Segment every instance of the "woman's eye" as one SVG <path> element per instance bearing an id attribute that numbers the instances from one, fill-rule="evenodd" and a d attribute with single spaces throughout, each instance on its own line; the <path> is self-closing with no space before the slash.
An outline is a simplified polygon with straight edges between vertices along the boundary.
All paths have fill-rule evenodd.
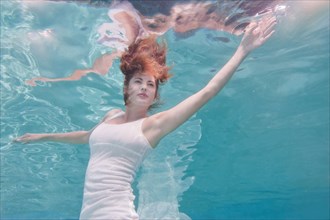
<path id="1" fill-rule="evenodd" d="M 140 84 L 142 82 L 139 80 L 137 80 L 134 82 Z"/>
<path id="2" fill-rule="evenodd" d="M 154 87 L 154 84 L 147 84 L 151 87 Z"/>

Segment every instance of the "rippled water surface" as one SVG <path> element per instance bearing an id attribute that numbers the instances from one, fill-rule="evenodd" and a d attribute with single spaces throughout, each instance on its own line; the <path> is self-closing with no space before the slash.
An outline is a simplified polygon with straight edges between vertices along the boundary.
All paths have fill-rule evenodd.
<path id="1" fill-rule="evenodd" d="M 282 18 L 272 39 L 248 57 L 231 81 L 220 94 L 185 124 L 162 141 L 159 146 L 144 162 L 133 187 L 137 198 L 135 202 L 141 218 L 172 219 L 329 219 L 329 9 L 323 9 L 308 18 L 294 14 L 296 8 L 292 7 Z M 51 82 L 38 82 L 36 86 L 27 85 L 25 81 L 35 77 L 64 77 L 75 70 L 91 66 L 96 57 L 113 50 L 97 42 L 98 26 L 111 21 L 107 15 L 109 5 L 97 6 L 64 2 L 14 1 L 1 1 L 1 141 L 1 219 L 77 219 L 80 212 L 85 171 L 89 156 L 89 146 L 52 143 L 14 144 L 12 139 L 27 132 L 64 132 L 92 128 L 109 109 L 122 107 L 122 76 L 119 70 L 119 60 L 115 61 L 108 75 L 91 74 L 77 81 Z M 168 63 L 173 66 L 174 77 L 161 90 L 161 96 L 164 103 L 157 111 L 167 109 L 203 87 L 215 73 L 230 57 L 239 43 L 240 37 L 227 32 L 203 29 L 183 34 L 170 30 L 163 36 L 168 45 Z M 242 15 L 238 22 L 242 24 L 254 14 Z M 230 12 L 234 15 L 239 8 L 233 7 Z"/>

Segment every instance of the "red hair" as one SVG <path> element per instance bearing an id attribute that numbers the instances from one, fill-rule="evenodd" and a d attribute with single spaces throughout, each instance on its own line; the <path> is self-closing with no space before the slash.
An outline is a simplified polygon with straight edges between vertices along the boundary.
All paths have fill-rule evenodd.
<path id="1" fill-rule="evenodd" d="M 167 48 L 165 44 L 161 42 L 161 44 L 156 41 L 156 37 L 148 37 L 150 38 L 140 39 L 130 45 L 126 51 L 122 54 L 120 68 L 125 77 L 124 82 L 124 89 L 128 87 L 129 82 L 136 73 L 152 75 L 156 80 L 156 96 L 158 96 L 158 89 L 159 83 L 165 83 L 172 75 L 168 73 L 170 68 L 166 65 L 166 56 Z M 124 90 L 124 100 L 126 105 L 127 95 Z"/>

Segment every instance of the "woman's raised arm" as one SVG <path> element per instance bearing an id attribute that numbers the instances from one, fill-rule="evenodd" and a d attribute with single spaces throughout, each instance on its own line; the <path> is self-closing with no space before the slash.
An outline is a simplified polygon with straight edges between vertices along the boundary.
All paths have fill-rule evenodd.
<path id="1" fill-rule="evenodd" d="M 276 23 L 276 19 L 273 17 L 265 18 L 257 23 L 251 23 L 247 28 L 241 42 L 236 51 L 229 61 L 224 66 L 209 82 L 203 89 L 191 96 L 169 110 L 151 116 L 145 130 L 145 133 L 155 144 L 163 137 L 175 129 L 190 118 L 194 114 L 213 97 L 219 93 L 221 89 L 225 86 L 236 70 L 250 52 L 260 46 L 267 41 L 274 32 L 274 27 Z"/>

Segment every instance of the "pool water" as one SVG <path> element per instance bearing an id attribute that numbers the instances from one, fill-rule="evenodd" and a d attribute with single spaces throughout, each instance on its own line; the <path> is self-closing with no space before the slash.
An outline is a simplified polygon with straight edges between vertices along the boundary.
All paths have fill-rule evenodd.
<path id="1" fill-rule="evenodd" d="M 135 204 L 142 219 L 329 219 L 329 7 L 306 19 L 288 14 L 281 20 L 272 39 L 247 58 L 223 91 L 180 128 L 165 138 L 149 157 L 144 161 L 133 187 L 137 197 Z M 81 205 L 85 170 L 88 162 L 89 152 L 88 145 L 76 145 L 53 143 L 41 143 L 25 144 L 13 143 L 12 139 L 25 133 L 66 132 L 92 128 L 110 109 L 123 107 L 122 78 L 117 59 L 107 75 L 103 76 L 91 74 L 79 80 L 53 83 L 39 83 L 35 87 L 27 85 L 25 81 L 34 77 L 64 77 L 76 69 L 89 67 L 97 57 L 112 50 L 97 43 L 97 29 L 102 23 L 109 22 L 107 7 L 92 7 L 88 5 L 64 2 L 14 1 L 1 1 L 1 166 L 1 219 L 78 219 Z M 160 90 L 163 103 L 155 112 L 169 108 L 203 87 L 232 54 L 239 43 L 240 38 L 225 32 L 202 29 L 183 39 L 171 30 L 163 37 L 169 46 L 168 63 L 173 66 L 173 78 Z"/>

